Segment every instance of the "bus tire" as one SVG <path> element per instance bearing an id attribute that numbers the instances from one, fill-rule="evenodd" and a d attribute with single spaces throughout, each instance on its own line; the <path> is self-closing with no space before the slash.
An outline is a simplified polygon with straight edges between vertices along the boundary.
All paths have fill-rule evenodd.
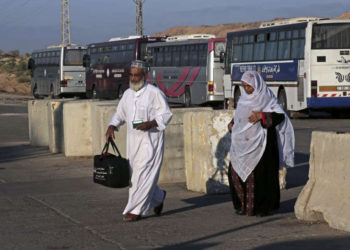
<path id="1" fill-rule="evenodd" d="M 122 85 L 120 85 L 118 89 L 117 95 L 117 99 L 119 99 L 119 101 L 122 97 L 124 93 L 124 91 L 122 87 Z"/>
<path id="2" fill-rule="evenodd" d="M 279 89 L 278 94 L 278 101 L 281 106 L 288 116 L 289 116 L 289 112 L 287 106 L 288 108 L 287 103 L 287 99 L 285 90 L 283 87 Z"/>
<path id="3" fill-rule="evenodd" d="M 97 99 L 98 98 L 97 91 L 95 87 L 96 86 L 93 86 L 91 92 L 91 99 Z"/>
<path id="4" fill-rule="evenodd" d="M 48 99 L 54 99 L 55 98 L 53 85 L 50 85 L 50 89 L 48 97 L 50 98 Z"/>
<path id="5" fill-rule="evenodd" d="M 37 86 L 35 83 L 33 90 L 32 89 L 32 94 L 35 100 L 36 99 L 40 99 L 40 97 L 37 92 L 39 92 L 37 90 Z"/>
<path id="6" fill-rule="evenodd" d="M 191 105 L 191 97 L 190 88 L 191 87 L 187 86 L 185 88 L 185 107 L 190 107 Z"/>
<path id="7" fill-rule="evenodd" d="M 233 107 L 235 110 L 237 107 L 238 102 L 240 95 L 241 97 L 241 92 L 239 87 L 237 86 L 236 85 L 234 92 Z"/>

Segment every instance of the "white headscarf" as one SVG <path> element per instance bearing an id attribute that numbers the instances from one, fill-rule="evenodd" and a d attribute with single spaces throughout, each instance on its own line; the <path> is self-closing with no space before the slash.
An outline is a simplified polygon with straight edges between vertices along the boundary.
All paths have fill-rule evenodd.
<path id="1" fill-rule="evenodd" d="M 294 136 L 294 131 L 290 120 L 280 105 L 272 92 L 266 85 L 260 74 L 255 71 L 246 71 L 240 79 L 255 89 L 252 94 L 248 94 L 243 91 L 240 98 L 235 112 L 234 121 L 231 138 L 232 139 L 230 155 L 232 166 L 243 181 L 246 181 L 247 178 L 255 168 L 260 160 L 266 148 L 267 134 L 267 129 L 262 127 L 259 121 L 254 124 L 249 122 L 248 118 L 252 113 L 252 111 L 273 112 L 284 114 L 286 119 L 276 127 L 279 152 L 280 167 L 286 165 L 290 167 L 294 167 L 294 147 L 295 143 Z"/>

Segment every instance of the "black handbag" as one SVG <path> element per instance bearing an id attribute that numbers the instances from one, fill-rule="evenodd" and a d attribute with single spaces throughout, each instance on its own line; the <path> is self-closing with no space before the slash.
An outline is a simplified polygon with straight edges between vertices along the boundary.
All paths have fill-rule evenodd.
<path id="1" fill-rule="evenodd" d="M 129 164 L 128 160 L 122 157 L 117 147 L 111 137 L 105 145 L 100 155 L 94 155 L 94 161 L 93 182 L 101 184 L 110 187 L 115 187 L 120 188 L 124 187 L 129 186 L 130 174 L 129 168 Z M 119 154 L 117 156 L 109 153 L 108 151 L 110 143 L 114 151 Z"/>

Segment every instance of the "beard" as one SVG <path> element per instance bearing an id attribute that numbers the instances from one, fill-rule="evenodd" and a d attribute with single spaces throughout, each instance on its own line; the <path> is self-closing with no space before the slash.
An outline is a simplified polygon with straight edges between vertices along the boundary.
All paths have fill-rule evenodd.
<path id="1" fill-rule="evenodd" d="M 129 87 L 136 92 L 141 89 L 144 85 L 145 82 L 144 79 L 139 80 L 141 81 L 134 83 L 136 82 L 133 82 L 129 81 Z"/>

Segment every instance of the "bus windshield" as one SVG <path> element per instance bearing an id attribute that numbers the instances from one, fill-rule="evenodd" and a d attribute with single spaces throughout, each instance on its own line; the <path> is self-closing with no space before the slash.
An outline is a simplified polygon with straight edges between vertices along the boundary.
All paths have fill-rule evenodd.
<path id="1" fill-rule="evenodd" d="M 225 52 L 226 43 L 224 42 L 215 42 L 214 49 L 214 53 L 215 51 L 214 56 L 216 57 L 220 57 L 220 53 L 223 52 Z"/>
<path id="2" fill-rule="evenodd" d="M 86 52 L 85 50 L 81 49 L 74 49 L 72 50 L 65 50 L 64 61 L 64 65 L 67 66 L 79 66 L 83 65 L 83 57 Z"/>
<path id="3" fill-rule="evenodd" d="M 312 39 L 312 49 L 350 49 L 350 23 L 336 23 L 334 24 L 316 24 L 313 26 Z"/>

